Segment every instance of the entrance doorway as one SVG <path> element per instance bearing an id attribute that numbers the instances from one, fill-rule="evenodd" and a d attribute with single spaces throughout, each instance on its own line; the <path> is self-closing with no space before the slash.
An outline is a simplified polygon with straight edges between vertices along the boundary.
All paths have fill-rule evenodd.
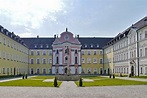
<path id="1" fill-rule="evenodd" d="M 131 66 L 131 76 L 134 76 L 134 66 Z"/>

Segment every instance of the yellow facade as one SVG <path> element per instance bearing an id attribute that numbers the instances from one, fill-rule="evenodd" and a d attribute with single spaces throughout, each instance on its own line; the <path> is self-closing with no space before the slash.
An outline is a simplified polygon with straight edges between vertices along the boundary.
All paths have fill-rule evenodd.
<path id="1" fill-rule="evenodd" d="M 82 49 L 82 54 L 81 52 L 82 56 L 82 67 L 84 74 L 102 74 L 103 66 L 103 50 L 101 49 Z"/>
<path id="2" fill-rule="evenodd" d="M 21 44 L 16 41 L 8 36 L 0 32 L 0 75 L 15 75 L 27 73 L 28 69 L 28 48 Z"/>
<path id="3" fill-rule="evenodd" d="M 47 49 L 43 49 L 37 50 L 38 49 L 34 50 L 30 50 L 29 53 L 29 59 L 30 63 L 29 66 L 29 70 L 30 74 L 51 74 L 52 60 L 52 50 L 50 49 L 51 50 Z M 33 58 L 33 62 L 31 61 Z M 39 59 L 39 61 L 36 60 Z"/>
<path id="4" fill-rule="evenodd" d="M 104 59 L 105 57 L 104 64 L 104 68 L 106 71 L 106 73 L 113 74 L 114 73 L 113 70 L 114 72 L 113 68 L 114 70 L 113 65 L 113 46 L 112 45 L 107 47 L 104 49 Z"/>

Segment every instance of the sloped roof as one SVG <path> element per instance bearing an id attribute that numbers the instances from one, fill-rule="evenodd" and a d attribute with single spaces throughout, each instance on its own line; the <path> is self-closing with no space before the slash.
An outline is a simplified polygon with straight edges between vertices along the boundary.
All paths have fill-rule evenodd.
<path id="1" fill-rule="evenodd" d="M 106 44 L 108 42 L 114 38 L 110 38 L 98 37 L 80 37 L 79 40 L 80 41 L 82 45 L 82 49 L 102 49 Z"/>
<path id="2" fill-rule="evenodd" d="M 95 37 L 80 37 L 82 38 L 78 38 L 82 45 L 82 49 L 100 49 L 105 46 L 107 42 L 111 40 L 112 38 Z M 24 42 L 29 48 L 30 49 L 52 49 L 52 45 L 55 39 L 56 38 L 21 38 Z M 84 46 L 86 45 L 87 47 Z M 42 48 L 41 46 L 42 44 Z M 48 48 L 47 46 L 48 44 Z"/>
<path id="3" fill-rule="evenodd" d="M 24 42 L 29 48 L 30 49 L 52 49 L 52 44 L 55 39 L 56 38 L 21 38 Z M 35 48 L 35 46 L 36 46 L 36 47 Z M 42 47 L 41 48 L 41 46 L 42 46 Z"/>

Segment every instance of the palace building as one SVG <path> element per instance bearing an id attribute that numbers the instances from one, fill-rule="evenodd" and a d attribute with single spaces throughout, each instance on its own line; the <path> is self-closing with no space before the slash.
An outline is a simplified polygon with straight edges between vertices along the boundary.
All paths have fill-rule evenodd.
<path id="1" fill-rule="evenodd" d="M 28 74 L 65 74 L 67 69 L 67 65 L 69 65 L 70 73 L 73 74 L 111 74 L 116 73 L 114 74 L 137 75 L 147 75 L 147 17 L 143 18 L 116 36 L 112 38 L 108 37 L 80 37 L 79 35 L 75 36 L 66 28 L 65 32 L 61 32 L 60 36 L 54 35 L 54 37 L 39 37 L 21 38 L 13 33 L 4 28 L 5 27 L 0 26 L 0 75 L 15 75 L 27 73 Z"/>

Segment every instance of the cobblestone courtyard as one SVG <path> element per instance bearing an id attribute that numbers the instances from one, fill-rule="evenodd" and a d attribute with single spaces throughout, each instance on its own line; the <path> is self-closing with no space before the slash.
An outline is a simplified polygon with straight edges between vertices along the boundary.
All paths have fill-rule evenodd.
<path id="1" fill-rule="evenodd" d="M 112 86 L 94 87 L 75 87 L 77 86 L 73 83 L 75 82 L 68 82 L 64 81 L 59 88 L 49 87 L 0 87 L 0 98 L 147 98 L 147 85 L 127 86 Z"/>

